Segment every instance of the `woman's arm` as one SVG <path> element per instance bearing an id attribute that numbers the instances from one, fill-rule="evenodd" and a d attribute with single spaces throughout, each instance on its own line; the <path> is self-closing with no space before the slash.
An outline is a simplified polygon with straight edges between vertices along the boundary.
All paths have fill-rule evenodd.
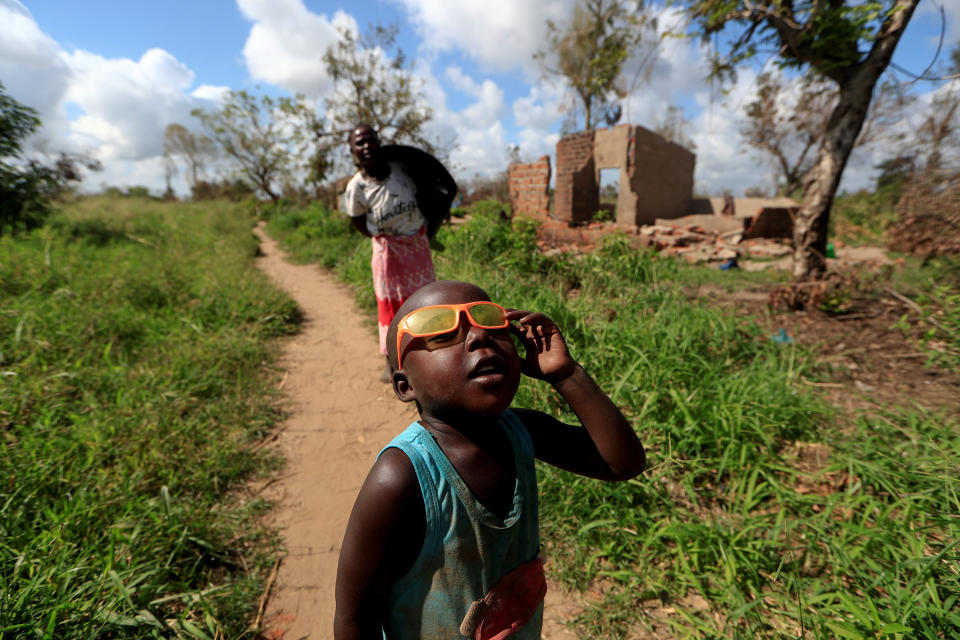
<path id="1" fill-rule="evenodd" d="M 348 184 L 343 196 L 343 202 L 345 213 L 349 216 L 352 227 L 367 237 L 372 237 L 366 226 L 367 215 L 369 207 L 364 197 L 362 188 L 358 185 L 356 176 Z"/>
<path id="2" fill-rule="evenodd" d="M 524 423 L 533 441 L 537 457 L 546 462 L 579 474 L 606 480 L 625 480 L 638 475 L 645 467 L 645 453 L 640 440 L 622 413 L 586 371 L 570 355 L 559 329 L 545 314 L 510 310 L 507 319 L 517 321 L 521 327 L 513 329 L 523 343 L 526 351 L 523 370 L 526 375 L 546 381 L 554 386 L 580 420 L 582 427 L 567 424 L 539 411 L 516 409 L 516 413 Z"/>
<path id="3" fill-rule="evenodd" d="M 363 215 L 361 215 L 350 217 L 350 220 L 353 227 L 363 235 L 367 237 L 372 237 L 367 227 L 366 222 L 367 217 L 364 213 Z"/>

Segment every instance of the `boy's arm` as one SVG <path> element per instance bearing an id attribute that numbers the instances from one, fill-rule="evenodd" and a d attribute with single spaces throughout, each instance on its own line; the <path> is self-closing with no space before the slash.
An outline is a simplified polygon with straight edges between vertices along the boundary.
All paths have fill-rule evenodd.
<path id="1" fill-rule="evenodd" d="M 523 371 L 526 375 L 549 382 L 563 397 L 580 420 L 583 428 L 565 424 L 542 412 L 522 409 L 513 410 L 525 424 L 533 441 L 537 458 L 554 465 L 579 474 L 606 480 L 625 480 L 640 474 L 645 466 L 645 454 L 642 444 L 626 418 L 586 371 L 571 357 L 558 327 L 544 314 L 510 310 L 507 318 L 519 322 L 520 327 L 513 330 L 523 342 L 526 352 Z"/>
<path id="2" fill-rule="evenodd" d="M 357 497 L 343 539 L 336 582 L 336 607 L 333 636 L 337 640 L 383 640 L 382 623 L 386 610 L 386 599 L 391 585 L 410 569 L 421 550 L 425 533 L 425 515 L 422 495 L 413 467 L 406 455 L 397 448 L 389 448 L 382 454 L 372 468 Z"/>

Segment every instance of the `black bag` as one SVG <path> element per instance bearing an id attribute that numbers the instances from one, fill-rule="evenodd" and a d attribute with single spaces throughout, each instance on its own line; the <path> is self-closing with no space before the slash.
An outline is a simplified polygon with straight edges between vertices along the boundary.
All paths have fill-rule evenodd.
<path id="1" fill-rule="evenodd" d="M 457 188 L 455 181 L 441 162 L 430 153 L 411 146 L 390 144 L 382 146 L 380 152 L 384 160 L 400 164 L 405 173 L 410 177 L 416 188 L 416 197 L 419 209 L 426 219 L 428 237 L 432 239 L 444 221 L 450 218 L 450 206 L 456 196 Z"/>

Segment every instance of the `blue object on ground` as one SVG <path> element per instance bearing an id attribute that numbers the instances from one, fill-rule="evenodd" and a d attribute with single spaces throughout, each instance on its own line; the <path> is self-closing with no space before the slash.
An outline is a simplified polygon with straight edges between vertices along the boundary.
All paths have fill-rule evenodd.
<path id="1" fill-rule="evenodd" d="M 738 269 L 739 265 L 736 258 L 732 258 L 720 264 L 719 268 L 722 270 Z"/>
<path id="2" fill-rule="evenodd" d="M 777 333 L 773 334 L 771 338 L 775 343 L 782 344 L 793 344 L 793 340 L 787 333 L 785 329 L 781 328 Z"/>

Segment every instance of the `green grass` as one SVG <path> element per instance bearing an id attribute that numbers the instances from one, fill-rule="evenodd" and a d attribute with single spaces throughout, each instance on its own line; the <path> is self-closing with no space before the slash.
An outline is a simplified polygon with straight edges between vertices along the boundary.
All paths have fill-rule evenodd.
<path id="1" fill-rule="evenodd" d="M 863 190 L 853 193 L 844 193 L 837 196 L 832 206 L 830 222 L 830 236 L 851 244 L 884 244 L 883 235 L 888 225 L 896 219 L 896 200 L 899 196 L 899 192 L 891 191 L 872 191 Z"/>
<path id="2" fill-rule="evenodd" d="M 254 447 L 278 419 L 269 383 L 276 336 L 295 331 L 299 315 L 293 302 L 274 289 L 252 264 L 258 244 L 250 229 L 253 220 L 235 205 L 214 202 L 201 205 L 164 204 L 137 199 L 88 198 L 73 203 L 48 226 L 22 238 L 0 237 L 0 520 L 0 638 L 254 638 L 249 627 L 255 615 L 264 571 L 277 549 L 275 537 L 256 523 L 266 503 L 239 490 L 246 481 L 275 469 L 277 461 Z"/>
<path id="3" fill-rule="evenodd" d="M 925 260 L 904 256 L 904 267 L 893 272 L 890 287 L 912 299 L 919 309 L 919 314 L 904 313 L 897 325 L 909 336 L 915 337 L 919 347 L 928 354 L 930 363 L 960 372 L 960 256 L 944 256 Z"/>
<path id="4" fill-rule="evenodd" d="M 573 352 L 630 417 L 649 451 L 649 468 L 642 477 L 625 483 L 599 483 L 540 465 L 541 519 L 550 575 L 574 587 L 596 589 L 601 599 L 582 615 L 580 629 L 591 638 L 617 638 L 655 623 L 679 638 L 948 638 L 960 625 L 960 519 L 959 425 L 955 418 L 908 407 L 859 416 L 851 427 L 800 379 L 820 379 L 813 355 L 798 346 L 775 344 L 756 321 L 691 300 L 682 293 L 708 283 L 733 288 L 755 285 L 757 276 L 697 268 L 630 248 L 625 239 L 614 237 L 595 255 L 544 258 L 536 251 L 535 224 L 521 217 L 509 222 L 475 211 L 471 221 L 438 235 L 446 249 L 434 256 L 439 277 L 474 281 L 505 305 L 544 311 L 560 324 Z M 368 241 L 349 231 L 346 221 L 319 207 L 274 218 L 269 228 L 295 256 L 330 266 L 357 291 L 363 304 L 371 305 Z M 547 385 L 526 381 L 514 402 L 572 419 L 557 395 Z M 802 453 L 815 446 L 825 459 L 813 467 L 805 464 Z"/>

